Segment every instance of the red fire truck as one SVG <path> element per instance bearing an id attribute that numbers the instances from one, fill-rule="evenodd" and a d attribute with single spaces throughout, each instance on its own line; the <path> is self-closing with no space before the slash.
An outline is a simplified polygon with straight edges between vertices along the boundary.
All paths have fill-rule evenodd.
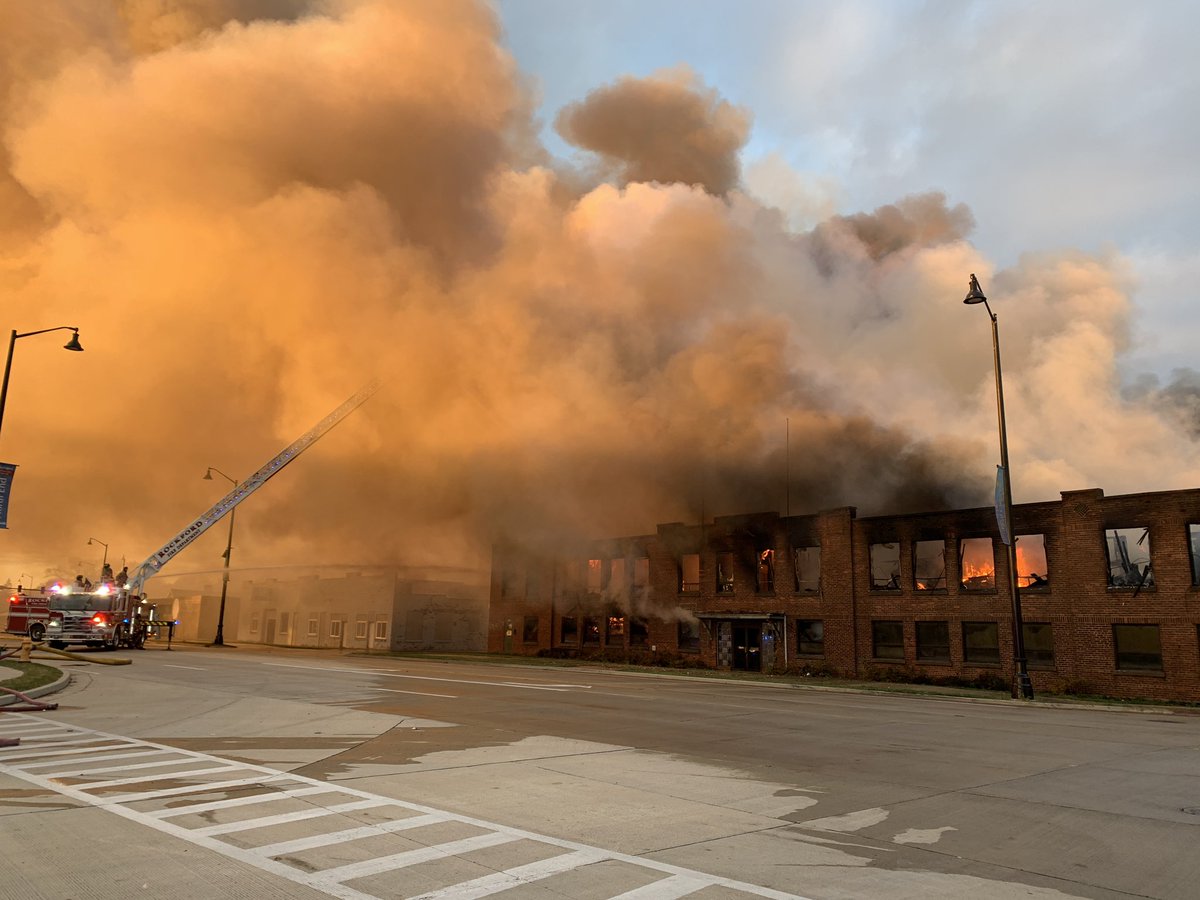
<path id="1" fill-rule="evenodd" d="M 60 649 L 71 644 L 84 644 L 95 648 L 114 649 L 121 647 L 141 648 L 150 632 L 159 624 L 155 619 L 155 607 L 124 587 L 103 583 L 94 590 L 86 591 L 60 587 L 53 588 L 49 603 L 49 617 L 45 625 L 44 637 L 52 647 Z"/>
<path id="2" fill-rule="evenodd" d="M 40 589 L 25 589 L 19 586 L 8 598 L 5 632 L 29 637 L 35 641 L 43 641 L 46 631 L 46 625 L 51 616 L 50 609 L 51 595 Z"/>

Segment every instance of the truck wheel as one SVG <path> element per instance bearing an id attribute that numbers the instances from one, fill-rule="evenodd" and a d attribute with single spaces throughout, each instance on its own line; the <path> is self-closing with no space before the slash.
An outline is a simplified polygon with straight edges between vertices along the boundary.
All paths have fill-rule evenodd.
<path id="1" fill-rule="evenodd" d="M 35 623 L 29 627 L 28 633 L 31 640 L 35 642 L 40 642 L 44 640 L 45 636 L 45 626 L 41 623 Z"/>
<path id="2" fill-rule="evenodd" d="M 105 644 L 104 649 L 111 650 L 116 650 L 121 646 L 124 639 L 123 633 L 123 629 L 121 626 L 117 626 L 114 630 L 111 640 Z"/>

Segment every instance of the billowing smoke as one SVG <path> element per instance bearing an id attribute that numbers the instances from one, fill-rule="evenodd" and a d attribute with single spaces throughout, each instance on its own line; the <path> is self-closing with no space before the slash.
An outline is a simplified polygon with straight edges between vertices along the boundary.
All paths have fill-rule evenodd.
<path id="1" fill-rule="evenodd" d="M 558 131 L 582 151 L 575 161 L 552 160 L 539 144 L 530 91 L 501 42 L 501 27 L 491 7 L 466 0 L 53 2 L 0 4 L 0 291 L 17 331 L 77 324 L 86 353 L 64 354 L 49 334 L 17 342 L 0 457 L 19 465 L 2 555 L 9 577 L 91 559 L 93 535 L 135 565 L 227 489 L 199 478 L 210 465 L 241 479 L 376 375 L 385 389 L 238 510 L 237 563 L 483 563 L 496 535 L 523 540 L 644 533 L 660 522 L 783 507 L 788 468 L 792 513 L 854 503 L 864 513 L 987 503 L 996 450 L 990 333 L 984 312 L 961 305 L 969 272 L 978 273 L 1001 320 L 1016 499 L 1053 499 L 1060 490 L 1098 485 L 1112 492 L 1196 484 L 1194 431 L 1154 396 L 1122 397 L 1116 367 L 1129 341 L 1130 285 L 1120 258 L 1069 254 L 1032 256 L 999 273 L 967 242 L 971 213 L 932 193 L 802 230 L 740 186 L 739 159 L 750 119 L 685 69 L 601 87 L 559 114 Z M 219 566 L 224 535 L 208 534 L 177 565 Z"/>

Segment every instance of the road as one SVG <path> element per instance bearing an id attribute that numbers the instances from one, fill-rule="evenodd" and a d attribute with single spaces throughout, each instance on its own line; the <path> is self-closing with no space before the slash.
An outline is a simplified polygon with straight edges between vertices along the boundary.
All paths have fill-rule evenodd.
<path id="1" fill-rule="evenodd" d="M 912 898 L 1119 897 L 1195 898 L 1200 871 L 1200 716 L 1163 710 L 1129 711 L 809 690 L 775 684 L 579 669 L 343 656 L 319 652 L 185 647 L 136 654 L 132 666 L 68 665 L 73 684 L 55 697 L 61 709 L 40 715 L 0 714 L 0 736 L 22 736 L 22 746 L 0 752 L 0 897 L 371 897 L 641 898 L 702 897 Z"/>

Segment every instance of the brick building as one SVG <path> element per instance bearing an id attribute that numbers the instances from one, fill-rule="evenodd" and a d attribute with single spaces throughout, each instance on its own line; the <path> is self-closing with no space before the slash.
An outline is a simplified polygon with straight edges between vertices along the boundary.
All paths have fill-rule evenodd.
<path id="1" fill-rule="evenodd" d="M 921 677 L 1011 684 L 1014 667 L 1012 611 L 1006 556 L 992 507 L 922 514 L 865 517 L 848 507 L 788 518 L 772 513 L 722 517 L 701 525 L 662 524 L 653 535 L 598 541 L 573 556 L 548 559 L 504 545 L 494 549 L 488 642 L 489 652 L 567 655 L 602 654 L 609 658 L 678 657 L 721 668 L 770 671 L 819 671 L 849 677 Z M 1085 693 L 1118 697 L 1200 701 L 1200 489 L 1112 496 L 1093 489 L 1063 493 L 1059 501 L 1015 505 L 1013 512 L 1026 656 L 1035 691 Z"/>

